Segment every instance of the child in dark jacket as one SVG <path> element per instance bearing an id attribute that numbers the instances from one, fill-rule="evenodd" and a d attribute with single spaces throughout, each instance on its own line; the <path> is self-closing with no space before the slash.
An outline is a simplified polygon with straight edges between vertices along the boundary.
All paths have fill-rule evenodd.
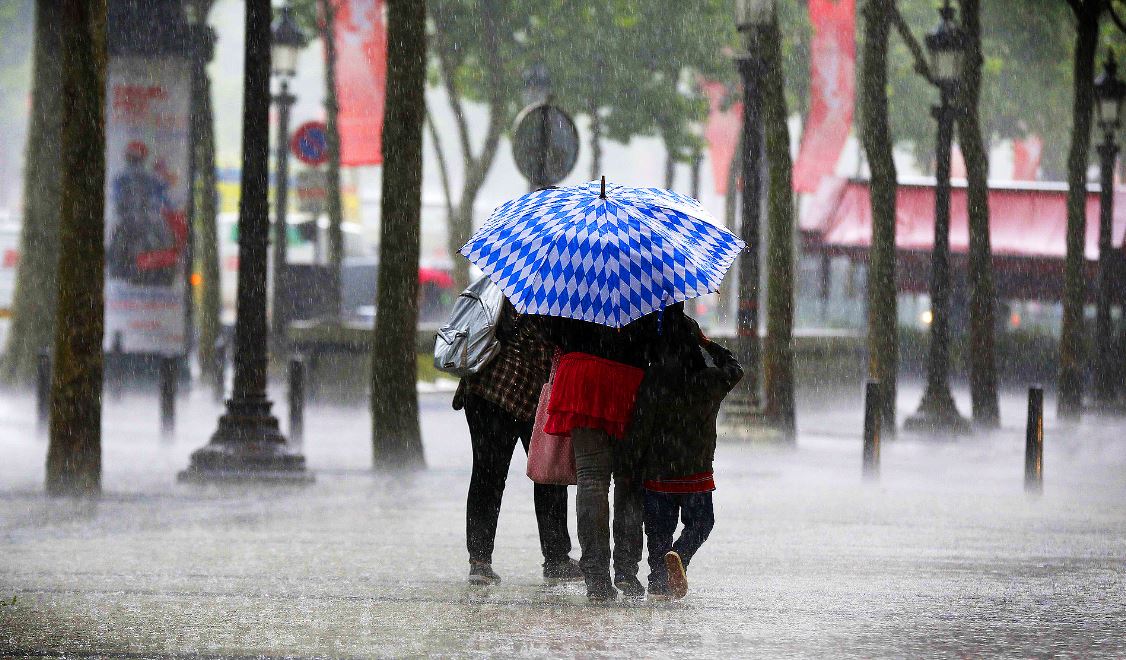
<path id="1" fill-rule="evenodd" d="M 649 593 L 652 598 L 681 598 L 688 592 L 686 569 L 693 556 L 707 538 L 714 524 L 712 494 L 714 490 L 713 463 L 716 444 L 716 421 L 721 401 L 742 377 L 743 370 L 730 352 L 705 338 L 695 321 L 683 314 L 682 304 L 665 309 L 660 336 L 654 347 L 649 367 L 639 388 L 627 438 L 634 457 L 634 472 L 644 481 L 644 523 L 649 556 Z M 679 519 L 685 524 L 679 538 L 672 540 Z"/>

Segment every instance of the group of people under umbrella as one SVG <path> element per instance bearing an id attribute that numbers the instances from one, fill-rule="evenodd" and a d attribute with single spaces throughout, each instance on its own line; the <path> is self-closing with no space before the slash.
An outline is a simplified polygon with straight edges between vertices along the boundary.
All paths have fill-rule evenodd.
<path id="1" fill-rule="evenodd" d="M 715 291 L 745 243 L 720 226 L 698 201 L 668 190 L 608 185 L 603 181 L 535 191 L 501 205 L 460 251 L 504 292 L 504 304 L 495 330 L 499 350 L 479 372 L 462 378 L 453 406 L 464 410 L 472 439 L 473 467 L 467 505 L 467 539 L 471 585 L 491 585 L 501 581 L 491 564 L 501 500 L 513 451 L 519 439 L 532 460 L 573 461 L 580 561 L 572 560 L 567 521 L 567 482 L 536 483 L 533 493 L 546 582 L 584 581 L 591 602 L 645 597 L 646 589 L 637 576 L 644 542 L 648 548 L 648 595 L 653 599 L 682 598 L 688 591 L 686 568 L 712 530 L 716 418 L 722 399 L 743 375 L 731 352 L 707 339 L 683 308 L 684 301 Z M 557 460 L 535 450 L 544 437 L 563 444 L 566 453 Z M 609 495 L 611 478 L 615 482 L 612 508 Z M 684 527 L 674 542 L 678 519 Z"/>

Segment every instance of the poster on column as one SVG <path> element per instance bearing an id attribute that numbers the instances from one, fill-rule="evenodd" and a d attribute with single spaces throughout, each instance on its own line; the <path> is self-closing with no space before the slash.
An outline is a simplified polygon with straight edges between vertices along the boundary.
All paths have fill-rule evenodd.
<path id="1" fill-rule="evenodd" d="M 180 355 L 186 353 L 186 306 L 189 170 L 190 69 L 187 60 L 166 58 L 120 57 L 110 59 L 107 78 L 105 228 L 105 350 L 114 350 L 118 344 L 123 352 Z"/>

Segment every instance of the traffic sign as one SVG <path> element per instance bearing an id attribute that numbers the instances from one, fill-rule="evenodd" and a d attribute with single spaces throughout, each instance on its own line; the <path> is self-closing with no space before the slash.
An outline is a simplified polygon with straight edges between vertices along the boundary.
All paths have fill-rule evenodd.
<path id="1" fill-rule="evenodd" d="M 554 185 L 563 180 L 573 169 L 577 160 L 579 145 L 577 129 L 569 115 L 557 106 L 549 103 L 527 106 L 516 118 L 513 141 L 513 153 L 518 169 L 534 186 L 541 187 Z"/>
<path id="2" fill-rule="evenodd" d="M 327 161 L 327 128 L 323 121 L 310 121 L 299 126 L 293 134 L 290 143 L 290 149 L 296 158 L 309 165 L 320 165 Z"/>

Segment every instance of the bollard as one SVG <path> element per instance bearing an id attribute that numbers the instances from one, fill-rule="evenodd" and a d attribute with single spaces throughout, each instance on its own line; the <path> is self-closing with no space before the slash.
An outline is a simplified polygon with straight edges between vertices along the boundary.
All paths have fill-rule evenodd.
<path id="1" fill-rule="evenodd" d="M 223 403 L 225 398 L 226 366 L 227 362 L 226 357 L 226 343 L 221 336 L 215 343 L 214 350 L 214 372 L 215 376 L 214 387 L 214 400 L 218 403 Z"/>
<path id="2" fill-rule="evenodd" d="M 289 405 L 289 430 L 290 440 L 296 444 L 303 443 L 304 419 L 305 391 L 305 365 L 303 360 L 299 355 L 291 358 L 288 365 Z"/>
<path id="3" fill-rule="evenodd" d="M 45 431 L 49 423 L 51 376 L 51 355 L 48 349 L 44 348 L 39 351 L 37 358 L 36 389 L 37 428 L 41 431 Z"/>
<path id="4" fill-rule="evenodd" d="M 161 425 L 161 432 L 166 437 L 170 436 L 175 430 L 175 402 L 177 390 L 178 366 L 178 358 L 166 356 L 161 359 L 159 376 Z"/>
<path id="5" fill-rule="evenodd" d="M 118 401 L 122 399 L 123 395 L 125 376 L 123 341 L 123 337 L 121 332 L 115 332 L 106 370 L 109 382 L 109 392 L 112 399 Z"/>
<path id="6" fill-rule="evenodd" d="M 1025 475 L 1025 490 L 1031 493 L 1042 493 L 1043 481 L 1043 388 L 1039 386 L 1029 387 L 1028 402 L 1028 415 L 1026 433 Z"/>
<path id="7" fill-rule="evenodd" d="M 880 455 L 881 411 L 881 386 L 879 380 L 871 380 L 866 383 L 864 410 L 863 453 L 863 474 L 865 478 L 872 479 L 879 478 Z"/>

